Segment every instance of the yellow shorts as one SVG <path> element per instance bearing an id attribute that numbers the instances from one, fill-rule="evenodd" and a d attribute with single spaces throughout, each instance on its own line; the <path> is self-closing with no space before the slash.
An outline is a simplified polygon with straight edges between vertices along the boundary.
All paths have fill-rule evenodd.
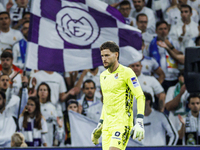
<path id="1" fill-rule="evenodd" d="M 117 128 L 111 127 L 113 128 L 107 128 L 102 130 L 102 149 L 105 150 L 109 150 L 109 147 L 115 147 L 120 149 L 121 150 L 125 150 L 126 147 L 130 136 L 130 128 L 129 126 L 125 126 L 122 128 Z"/>

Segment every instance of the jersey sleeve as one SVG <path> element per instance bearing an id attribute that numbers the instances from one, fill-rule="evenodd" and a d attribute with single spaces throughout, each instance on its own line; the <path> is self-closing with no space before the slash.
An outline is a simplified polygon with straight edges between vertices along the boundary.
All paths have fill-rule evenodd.
<path id="1" fill-rule="evenodd" d="M 145 97 L 139 82 L 134 72 L 129 68 L 125 71 L 125 79 L 126 83 L 129 87 L 132 93 L 135 97 L 137 101 L 137 114 L 143 114 L 144 116 L 145 101 Z"/>

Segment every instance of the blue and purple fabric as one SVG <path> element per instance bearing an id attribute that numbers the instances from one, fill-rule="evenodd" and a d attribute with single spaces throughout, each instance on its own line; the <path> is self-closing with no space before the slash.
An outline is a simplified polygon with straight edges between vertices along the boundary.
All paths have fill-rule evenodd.
<path id="1" fill-rule="evenodd" d="M 101 1 L 97 0 L 39 0 L 37 1 L 32 1 L 31 20 L 29 32 L 28 56 L 27 67 L 39 70 L 46 70 L 62 72 L 66 71 L 70 71 L 88 69 L 102 65 L 102 62 L 99 48 L 101 44 L 107 41 L 113 41 L 120 47 L 120 63 L 127 65 L 142 59 L 142 55 L 137 50 L 141 50 L 142 42 L 142 38 L 140 30 L 125 24 L 124 16 L 116 9 Z"/>

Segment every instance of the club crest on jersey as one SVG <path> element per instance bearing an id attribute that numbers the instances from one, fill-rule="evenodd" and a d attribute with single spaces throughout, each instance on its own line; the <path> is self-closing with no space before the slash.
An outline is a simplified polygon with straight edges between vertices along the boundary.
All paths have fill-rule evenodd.
<path id="1" fill-rule="evenodd" d="M 139 86 L 139 84 L 136 78 L 137 77 L 132 77 L 131 79 L 132 83 L 135 88 Z"/>
<path id="2" fill-rule="evenodd" d="M 118 73 L 115 74 L 115 79 L 118 79 Z"/>
<path id="3" fill-rule="evenodd" d="M 106 76 L 104 76 L 104 81 L 106 78 Z"/>

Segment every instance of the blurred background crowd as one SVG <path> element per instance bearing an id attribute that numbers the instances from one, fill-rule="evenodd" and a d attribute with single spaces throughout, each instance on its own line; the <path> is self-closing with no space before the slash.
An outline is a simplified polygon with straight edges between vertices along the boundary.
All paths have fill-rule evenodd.
<path id="1" fill-rule="evenodd" d="M 0 96 L 0 147 L 10 147 L 45 146 L 49 147 L 56 146 L 71 146 L 70 120 L 67 112 L 71 110 L 89 118 L 95 122 L 98 122 L 103 104 L 103 99 L 100 84 L 100 74 L 105 70 L 103 66 L 86 70 L 79 70 L 71 72 L 56 72 L 52 71 L 24 69 L 26 54 L 26 50 L 30 23 L 30 16 L 31 0 L 0 0 Z M 143 55 L 143 59 L 128 66 L 134 71 L 146 96 L 145 115 L 144 119 L 145 137 L 141 144 L 146 146 L 171 145 L 196 145 L 200 144 L 200 121 L 199 117 L 200 105 L 200 97 L 199 93 L 189 93 L 185 85 L 184 78 L 184 73 L 185 51 L 186 47 L 200 46 L 200 0 L 101 0 L 118 9 L 125 19 L 127 24 L 141 30 L 143 41 L 141 51 Z M 137 115 L 136 105 L 136 101 L 135 100 L 133 110 Z"/>

